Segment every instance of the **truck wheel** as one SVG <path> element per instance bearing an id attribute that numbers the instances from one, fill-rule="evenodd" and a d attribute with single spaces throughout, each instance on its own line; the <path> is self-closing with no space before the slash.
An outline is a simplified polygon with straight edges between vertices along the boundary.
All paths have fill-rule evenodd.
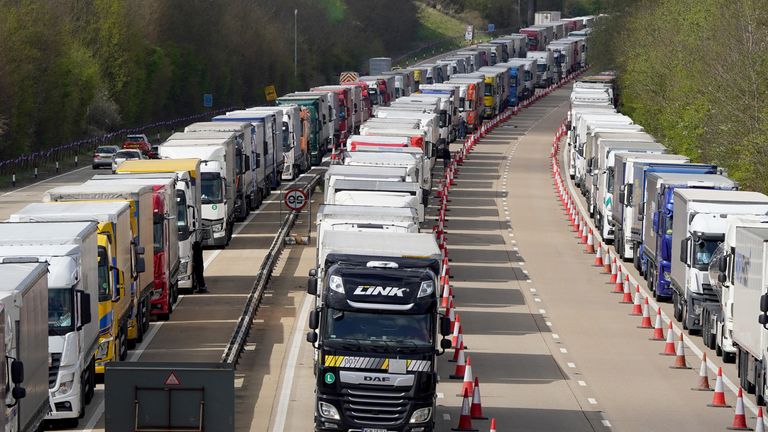
<path id="1" fill-rule="evenodd" d="M 89 404 L 93 400 L 95 393 L 96 377 L 95 362 L 95 358 L 92 358 L 88 370 L 88 383 L 86 392 L 85 396 L 86 404 Z"/>
<path id="2" fill-rule="evenodd" d="M 143 323 L 143 319 L 142 306 L 140 303 L 139 308 L 137 312 L 136 322 L 137 330 L 137 337 L 135 343 L 136 344 L 143 342 L 144 334 Z"/>
<path id="3" fill-rule="evenodd" d="M 736 362 L 736 353 L 732 353 L 726 352 L 721 349 L 722 353 L 722 359 L 724 363 L 728 363 L 732 364 Z"/>
<path id="4" fill-rule="evenodd" d="M 126 361 L 128 353 L 126 331 L 122 327 L 116 341 L 117 346 L 115 347 L 119 361 Z"/>
<path id="5" fill-rule="evenodd" d="M 640 258 L 638 252 L 638 247 L 636 243 L 633 243 L 633 264 L 637 271 L 640 272 L 640 275 L 643 276 L 643 272 L 641 270 L 642 268 Z"/>
<path id="6" fill-rule="evenodd" d="M 682 322 L 683 320 L 683 316 L 677 292 L 673 292 L 672 296 L 673 308 L 673 313 L 674 317 L 678 322 Z"/>

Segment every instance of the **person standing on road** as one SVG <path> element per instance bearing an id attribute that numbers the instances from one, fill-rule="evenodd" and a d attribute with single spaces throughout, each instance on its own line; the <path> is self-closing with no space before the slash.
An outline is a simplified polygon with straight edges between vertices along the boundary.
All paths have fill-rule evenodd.
<path id="1" fill-rule="evenodd" d="M 447 170 L 451 159 L 451 153 L 449 149 L 449 145 L 445 144 L 442 148 L 440 157 L 441 156 L 443 160 L 444 170 Z"/>
<path id="2" fill-rule="evenodd" d="M 204 270 L 203 251 L 201 242 L 197 241 L 198 242 L 193 242 L 193 271 L 197 286 L 197 292 L 202 293 L 208 292 L 207 286 L 205 282 L 204 274 Z"/>

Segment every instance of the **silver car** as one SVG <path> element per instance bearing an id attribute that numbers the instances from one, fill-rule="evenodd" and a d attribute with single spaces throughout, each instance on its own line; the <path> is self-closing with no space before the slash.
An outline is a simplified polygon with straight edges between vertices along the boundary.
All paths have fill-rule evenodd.
<path id="1" fill-rule="evenodd" d="M 120 150 L 118 146 L 110 145 L 105 146 L 100 146 L 95 149 L 93 154 L 92 165 L 92 169 L 98 169 L 104 167 L 108 167 L 112 166 L 113 156 Z"/>
<path id="2" fill-rule="evenodd" d="M 116 152 L 113 158 L 111 166 L 112 166 L 112 172 L 115 173 L 117 168 L 123 161 L 128 160 L 136 160 L 147 159 L 140 150 L 123 149 Z"/>

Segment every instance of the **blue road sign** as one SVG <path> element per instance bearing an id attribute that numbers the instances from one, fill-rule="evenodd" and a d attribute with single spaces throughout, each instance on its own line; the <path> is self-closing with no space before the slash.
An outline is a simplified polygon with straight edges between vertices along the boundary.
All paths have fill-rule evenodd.
<path id="1" fill-rule="evenodd" d="M 489 22 L 488 27 L 488 32 L 494 32 L 495 30 L 495 24 L 490 24 Z"/>
<path id="2" fill-rule="evenodd" d="M 203 104 L 205 108 L 211 108 L 213 105 L 213 95 L 211 94 L 204 94 L 203 97 Z"/>

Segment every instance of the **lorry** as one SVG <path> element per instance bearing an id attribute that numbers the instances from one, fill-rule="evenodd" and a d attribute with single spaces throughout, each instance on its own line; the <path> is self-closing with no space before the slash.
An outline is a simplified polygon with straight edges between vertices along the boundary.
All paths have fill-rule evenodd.
<path id="1" fill-rule="evenodd" d="M 396 107 L 387 107 L 378 109 L 376 113 L 376 118 L 393 119 L 418 119 L 421 123 L 420 129 L 424 130 L 427 134 L 427 143 L 432 143 L 432 147 L 438 146 L 439 147 L 447 144 L 447 130 L 442 121 L 446 119 L 441 117 L 439 112 L 433 112 L 418 106 L 413 106 L 403 105 Z M 430 156 L 434 162 L 434 154 L 430 154 Z"/>
<path id="2" fill-rule="evenodd" d="M 325 231 L 376 231 L 410 233 L 419 233 L 419 220 L 416 211 L 411 208 L 341 205 L 320 205 L 317 216 L 318 245 L 322 243 Z"/>
<path id="3" fill-rule="evenodd" d="M 412 96 L 399 99 L 393 106 L 400 106 L 403 104 L 411 103 L 420 104 L 431 108 L 434 101 L 438 102 L 440 116 L 445 112 L 445 121 L 448 126 L 447 131 L 448 134 L 447 139 L 449 143 L 457 139 L 460 121 L 459 108 L 458 87 L 453 84 L 442 83 L 422 86 L 419 94 Z"/>
<path id="4" fill-rule="evenodd" d="M 765 291 L 768 286 L 768 230 L 764 227 L 740 227 L 735 230 L 735 245 L 725 267 L 721 270 L 732 283 L 733 297 L 733 343 L 735 347 L 739 383 L 747 392 L 756 393 L 757 404 L 764 404 L 766 392 L 766 365 L 768 361 L 765 354 L 768 349 L 768 331 L 765 326 L 768 322 L 768 296 Z"/>
<path id="5" fill-rule="evenodd" d="M 526 100 L 534 95 L 537 76 L 537 60 L 533 59 L 517 58 L 512 58 L 505 64 L 509 65 L 512 69 L 511 73 L 517 75 L 518 97 L 519 100 Z"/>
<path id="6" fill-rule="evenodd" d="M 546 30 L 542 28 L 527 27 L 519 29 L 519 33 L 526 35 L 527 39 L 526 52 L 536 51 L 540 51 L 544 50 L 547 44 L 550 40 L 546 36 Z"/>
<path id="7" fill-rule="evenodd" d="M 313 166 L 319 165 L 327 151 L 332 135 L 328 135 L 328 131 L 325 127 L 327 112 L 323 110 L 323 102 L 324 97 L 320 94 L 316 94 L 307 96 L 302 96 L 294 94 L 290 94 L 278 98 L 276 102 L 278 106 L 295 105 L 308 109 L 309 136 L 308 143 L 310 163 Z"/>
<path id="8" fill-rule="evenodd" d="M 671 298 L 676 308 L 681 304 L 671 286 L 671 278 L 673 254 L 674 194 L 675 189 L 696 188 L 703 189 L 736 190 L 738 186 L 734 181 L 722 175 L 714 174 L 672 173 L 654 172 L 646 176 L 646 202 L 644 211 L 643 232 L 643 241 L 641 247 L 641 267 L 647 281 L 649 290 L 653 291 L 655 298 Z M 676 314 L 682 319 L 680 313 L 676 310 Z"/>
<path id="9" fill-rule="evenodd" d="M 337 430 L 433 430 L 437 396 L 436 387 L 438 379 L 436 357 L 451 347 L 449 319 L 440 314 L 438 306 L 439 290 L 437 279 L 440 274 L 442 255 L 433 235 L 412 233 L 328 231 L 323 235 L 323 243 L 318 245 L 318 267 L 310 271 L 308 293 L 316 297 L 315 308 L 310 312 L 308 340 L 315 349 L 315 429 L 324 431 Z"/>
<path id="10" fill-rule="evenodd" d="M 421 186 L 422 203 L 426 207 L 428 204 L 429 195 L 431 191 L 431 174 L 429 170 L 429 160 L 425 159 L 423 153 L 416 154 L 412 153 L 352 151 L 346 153 L 344 159 L 344 165 L 361 166 L 402 167 L 407 169 L 409 173 L 409 181 L 415 182 Z"/>
<path id="11" fill-rule="evenodd" d="M 404 96 L 408 96 L 416 90 L 414 90 L 412 72 L 405 70 L 394 70 L 380 73 L 385 76 L 391 76 L 395 78 L 395 98 L 403 97 Z"/>
<path id="12" fill-rule="evenodd" d="M 497 39 L 504 40 L 508 40 L 512 43 L 512 47 L 509 53 L 509 59 L 518 58 L 525 58 L 527 51 L 528 39 L 527 35 L 519 33 L 512 33 L 514 34 L 505 35 Z"/>
<path id="13" fill-rule="evenodd" d="M 179 251 L 179 233 L 176 221 L 178 214 L 176 194 L 176 175 L 170 172 L 164 176 L 156 175 L 148 177 L 142 174 L 126 173 L 119 175 L 97 175 L 84 184 L 96 185 L 117 182 L 127 185 L 151 186 L 152 190 L 153 220 L 153 239 L 154 267 L 155 275 L 153 289 L 150 293 L 150 313 L 165 321 L 169 319 L 178 296 L 178 282 L 180 262 Z"/>
<path id="14" fill-rule="evenodd" d="M 95 185 L 78 185 L 57 187 L 46 192 L 43 198 L 43 202 L 73 202 L 84 203 L 94 201 L 126 202 L 130 205 L 131 249 L 132 267 L 129 275 L 131 302 L 131 313 L 128 323 L 128 335 L 129 347 L 142 342 L 145 334 L 149 330 L 150 312 L 149 303 L 150 293 L 154 285 L 154 259 L 146 259 L 146 251 L 153 251 L 153 224 L 147 222 L 152 220 L 152 188 L 147 186 L 113 184 L 96 186 Z"/>
<path id="15" fill-rule="evenodd" d="M 99 336 L 99 325 L 91 319 L 98 316 L 98 292 L 104 288 L 99 283 L 97 228 L 96 222 L 0 223 L 0 256 L 3 262 L 17 262 L 48 263 L 47 321 L 48 325 L 48 378 L 50 406 L 46 419 L 75 421 L 84 415 L 85 407 L 93 398 L 96 384 L 95 359 Z M 34 344 L 47 345 L 41 340 L 35 340 Z"/>
<path id="16" fill-rule="evenodd" d="M 527 58 L 537 60 L 537 82 L 536 87 L 541 88 L 547 88 L 556 82 L 554 56 L 551 51 L 541 50 L 529 50 L 527 53 Z"/>
<path id="17" fill-rule="evenodd" d="M 468 56 L 470 60 L 470 64 L 469 73 L 476 72 L 480 67 L 487 66 L 482 60 L 480 52 L 471 50 L 463 50 L 456 52 L 456 55 Z"/>
<path id="18" fill-rule="evenodd" d="M 412 180 L 410 174 L 405 182 L 374 179 L 366 180 L 349 180 L 343 179 L 333 180 L 330 184 L 326 184 L 325 204 L 350 205 L 361 205 L 391 207 L 409 207 L 415 209 L 419 217 L 419 221 L 423 223 L 425 215 L 421 185 Z"/>
<path id="19" fill-rule="evenodd" d="M 640 184 L 644 179 L 644 174 L 650 170 L 671 168 L 686 164 L 690 161 L 688 157 L 673 154 L 657 153 L 616 153 L 615 158 L 613 181 L 613 190 L 616 197 L 613 201 L 613 210 L 611 214 L 611 224 L 614 228 L 614 245 L 618 255 L 623 260 L 634 260 L 635 240 L 639 241 L 640 231 L 634 232 L 632 228 L 634 222 L 642 212 L 637 206 L 642 200 L 641 196 L 638 200 L 634 196 L 635 191 L 642 193 L 644 185 Z"/>
<path id="20" fill-rule="evenodd" d="M 337 85 L 328 85 L 324 86 L 314 87 L 309 91 L 324 93 L 331 93 L 331 99 L 335 99 L 336 103 L 336 124 L 334 132 L 335 141 L 337 148 L 345 142 L 347 137 L 353 133 L 355 128 L 355 122 L 352 91 L 350 87 Z"/>
<path id="21" fill-rule="evenodd" d="M 231 238 L 235 219 L 234 209 L 236 185 L 236 176 L 235 157 L 236 151 L 235 134 L 224 137 L 220 134 L 208 135 L 210 133 L 196 132 L 197 133 L 174 134 L 160 148 L 161 157 L 185 159 L 190 158 L 196 158 L 201 160 L 200 169 L 201 197 L 202 241 L 204 246 L 222 247 L 227 246 Z"/>
<path id="22" fill-rule="evenodd" d="M 536 11 L 534 17 L 534 24 L 538 25 L 560 21 L 561 17 L 561 11 Z"/>
<path id="23" fill-rule="evenodd" d="M 263 145 L 263 152 L 260 163 L 264 165 L 264 174 L 266 184 L 272 189 L 277 189 L 279 185 L 284 164 L 284 160 L 282 156 L 283 134 L 283 127 L 282 111 L 266 112 L 243 110 L 228 112 L 224 115 L 213 117 L 212 122 L 235 122 L 237 123 L 248 122 L 256 126 L 256 142 L 262 141 Z M 245 163 L 250 163 L 247 159 Z"/>
<path id="24" fill-rule="evenodd" d="M 480 72 L 486 73 L 491 72 L 495 72 L 501 85 L 500 108 L 500 112 L 511 106 L 515 106 L 517 102 L 517 88 L 513 86 L 513 79 L 511 75 L 511 71 L 512 67 L 510 65 L 498 64 L 495 66 L 481 68 Z"/>
<path id="25" fill-rule="evenodd" d="M 368 94 L 372 104 L 374 107 L 379 106 L 389 106 L 393 99 L 390 92 L 388 82 L 384 76 L 364 76 L 359 77 L 359 81 L 365 83 L 368 89 Z M 426 77 L 422 77 L 422 79 L 426 79 Z M 395 92 L 393 88 L 391 92 Z M 393 80 L 393 86 L 394 84 L 394 78 Z"/>
<path id="26" fill-rule="evenodd" d="M 476 45 L 480 48 L 485 49 L 488 54 L 489 52 L 488 62 L 488 66 L 493 66 L 497 64 L 502 62 L 503 58 L 503 50 L 502 45 L 490 43 L 482 44 Z"/>
<path id="27" fill-rule="evenodd" d="M 701 314 L 704 304 L 719 302 L 709 278 L 709 265 L 713 252 L 723 241 L 727 226 L 727 215 L 768 215 L 768 196 L 757 192 L 690 189 L 674 189 L 674 206 L 678 216 L 673 219 L 671 281 L 675 318 L 683 323 L 683 327 L 692 332 L 701 330 Z"/>
<path id="28" fill-rule="evenodd" d="M 481 125 L 484 111 L 483 93 L 484 85 L 484 79 L 480 78 L 452 78 L 444 84 L 458 85 L 459 89 L 459 111 L 466 124 L 467 131 L 472 132 Z"/>
<path id="29" fill-rule="evenodd" d="M 392 68 L 392 59 L 388 57 L 376 57 L 369 59 L 369 75 L 378 75 L 391 70 Z"/>
<path id="30" fill-rule="evenodd" d="M 727 225 L 723 241 L 713 253 L 710 262 L 708 272 L 715 293 L 719 299 L 719 304 L 705 304 L 701 312 L 702 336 L 705 346 L 715 350 L 716 354 L 722 357 L 723 363 L 735 363 L 737 350 L 733 342 L 734 284 L 734 261 L 737 251 L 742 252 L 743 244 L 737 243 L 736 238 L 736 232 L 748 228 L 756 228 L 755 232 L 768 230 L 768 216 L 739 215 L 735 216 L 729 215 L 727 219 Z"/>
<path id="31" fill-rule="evenodd" d="M 509 62 L 505 63 L 500 63 L 495 66 L 497 67 L 506 69 L 506 73 L 508 76 L 508 88 L 507 105 L 510 107 L 514 107 L 524 100 L 526 96 L 525 73 L 525 65 L 519 62 Z"/>
<path id="32" fill-rule="evenodd" d="M 295 104 L 290 105 L 263 107 L 255 107 L 247 108 L 247 111 L 264 112 L 273 112 L 282 117 L 282 141 L 281 146 L 283 157 L 283 169 L 280 180 L 294 180 L 301 174 L 309 170 L 311 166 L 308 144 L 310 130 L 308 109 Z M 352 95 L 359 95 L 359 87 L 346 86 Z"/>
<path id="33" fill-rule="evenodd" d="M 10 216 L 9 222 L 79 222 L 88 221 L 97 223 L 98 271 L 98 293 L 99 343 L 96 352 L 95 374 L 103 374 L 106 362 L 123 361 L 127 358 L 128 348 L 128 327 L 131 314 L 131 305 L 130 278 L 132 269 L 131 255 L 130 206 L 124 202 L 78 202 L 76 203 L 32 203 Z"/>
<path id="34" fill-rule="evenodd" d="M 0 287 L 0 328 L 2 332 L 0 339 L 0 378 L 0 394 L 4 395 L 0 423 L 6 432 L 31 432 L 41 430 L 44 419 L 49 410 L 48 359 L 48 350 L 47 346 L 48 330 L 45 319 L 48 315 L 48 286 L 47 281 L 48 265 L 44 263 L 0 263 L 0 279 L 3 283 Z"/>
<path id="35" fill-rule="evenodd" d="M 200 167 L 201 163 L 200 159 L 162 159 L 150 161 L 129 161 L 123 164 L 117 171 L 117 175 L 126 173 L 139 174 L 148 178 L 152 177 L 165 178 L 170 173 L 176 176 L 176 189 L 175 196 L 177 212 L 176 223 L 178 230 L 179 252 L 179 267 L 178 288 L 192 291 L 197 289 L 198 285 L 194 271 L 195 263 L 194 249 L 202 246 L 202 216 Z M 203 266 L 202 262 L 196 264 Z"/>
<path id="36" fill-rule="evenodd" d="M 373 116 L 371 101 L 368 95 L 368 87 L 363 83 L 357 81 L 352 83 L 345 83 L 340 85 L 351 87 L 353 94 L 355 117 L 355 134 L 362 123 L 366 121 Z M 409 75 L 411 80 L 414 80 L 414 72 L 415 71 L 409 70 Z M 415 81 L 411 83 L 411 84 L 415 91 L 416 86 Z"/>
<path id="37" fill-rule="evenodd" d="M 200 122 L 191 124 L 185 128 L 184 133 L 206 132 L 237 133 L 236 142 L 235 164 L 237 172 L 236 191 L 236 196 L 234 212 L 238 220 L 243 221 L 253 209 L 259 208 L 263 199 L 267 195 L 270 188 L 265 170 L 261 163 L 265 158 L 264 148 L 258 144 L 262 142 L 258 138 L 262 132 L 263 124 L 255 125 L 249 122 Z M 184 135 L 173 135 L 180 139 Z"/>

